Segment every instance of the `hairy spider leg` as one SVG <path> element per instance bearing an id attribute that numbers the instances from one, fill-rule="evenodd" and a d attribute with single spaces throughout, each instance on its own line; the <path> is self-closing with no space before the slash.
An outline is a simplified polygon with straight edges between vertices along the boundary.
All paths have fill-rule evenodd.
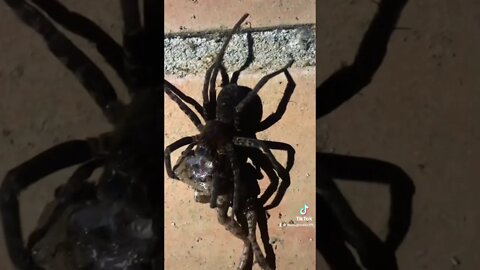
<path id="1" fill-rule="evenodd" d="M 285 71 L 292 65 L 294 61 L 292 59 L 288 64 L 279 70 L 266 75 L 263 77 L 261 79 L 256 85 L 251 92 L 247 94 L 247 95 L 243 100 L 239 102 L 235 108 L 236 113 L 235 122 L 235 127 L 238 128 L 240 127 L 240 114 L 241 112 L 244 108 L 258 93 L 261 88 L 272 78 L 276 76 L 281 73 L 284 73 L 286 74 L 288 80 L 289 77 Z"/>
<path id="2" fill-rule="evenodd" d="M 203 103 L 203 107 L 202 112 L 203 110 L 204 119 L 209 120 L 213 120 L 216 118 L 215 105 L 212 104 L 210 99 L 208 95 L 208 86 L 212 71 L 214 67 L 214 64 L 208 68 L 204 79 L 203 92 L 202 90 Z M 222 85 L 224 85 L 228 84 L 229 80 L 228 75 L 225 68 L 222 63 L 220 67 L 222 78 Z M 213 98 L 216 99 L 216 97 Z"/>
<path id="3" fill-rule="evenodd" d="M 284 94 L 275 112 L 271 114 L 262 121 L 260 123 L 256 131 L 258 132 L 263 131 L 271 127 L 281 119 L 286 111 L 287 106 L 294 91 L 296 84 L 291 75 L 287 69 L 285 68 L 284 73 L 287 79 L 287 83 Z"/>
<path id="4" fill-rule="evenodd" d="M 224 86 L 228 84 L 229 84 L 229 80 L 230 80 L 226 69 L 224 65 L 223 66 L 223 62 L 220 66 L 220 70 L 222 81 L 222 86 Z M 217 98 L 215 97 L 214 97 L 215 99 Z"/>
<path id="5" fill-rule="evenodd" d="M 241 72 L 250 66 L 254 59 L 253 50 L 253 46 L 254 42 L 252 36 L 250 32 L 247 32 L 247 47 L 248 51 L 247 58 L 244 64 L 236 71 L 232 74 L 232 77 L 230 83 L 235 84 L 237 84 L 238 79 Z"/>
<path id="6" fill-rule="evenodd" d="M 272 167 L 268 157 L 264 155 L 261 151 L 257 149 L 251 148 L 249 152 L 248 151 L 248 156 L 257 167 L 258 165 L 258 169 L 262 169 L 265 172 L 269 179 L 270 183 L 266 190 L 264 192 L 259 199 L 261 205 L 264 205 L 273 194 L 274 194 L 278 187 L 279 179 L 275 171 Z"/>
<path id="7" fill-rule="evenodd" d="M 46 221 L 38 228 L 30 234 L 27 245 L 28 250 L 32 249 L 36 243 L 42 239 L 51 227 L 57 220 L 71 202 L 86 195 L 85 193 L 95 196 L 96 193 L 95 188 L 93 183 L 89 183 L 86 181 L 91 176 L 95 169 L 101 167 L 104 163 L 104 159 L 94 159 L 83 164 L 76 169 L 65 185 L 58 187 L 55 192 L 56 202 L 55 208 Z M 83 194 L 78 194 L 81 190 Z M 85 190 L 89 190 L 86 193 Z"/>
<path id="8" fill-rule="evenodd" d="M 112 67 L 121 78 L 124 79 L 123 54 L 122 47 L 98 26 L 89 19 L 82 15 L 71 11 L 58 1 L 54 0 L 32 0 L 32 2 L 43 11 L 52 19 L 66 29 L 82 37 L 95 44 L 97 50 L 111 67 Z"/>
<path id="9" fill-rule="evenodd" d="M 177 179 L 178 181 L 178 177 L 175 174 L 172 168 L 171 161 L 171 156 L 170 158 L 171 152 L 172 152 L 178 149 L 183 146 L 191 144 L 197 141 L 197 137 L 196 136 L 192 136 L 190 137 L 185 137 L 180 139 L 169 145 L 165 148 L 164 153 L 165 165 L 168 176 L 173 179 Z"/>
<path id="10" fill-rule="evenodd" d="M 206 116 L 208 120 L 213 120 L 214 118 L 216 103 L 216 96 L 215 83 L 219 68 L 221 69 L 224 54 L 227 46 L 233 35 L 238 29 L 243 22 L 250 14 L 245 14 L 235 25 L 228 35 L 219 53 L 216 58 L 214 63 L 208 68 L 205 76 L 203 88 L 202 92 L 203 100 L 203 104 Z M 209 92 L 209 80 L 211 86 Z"/>
<path id="11" fill-rule="evenodd" d="M 270 209 L 279 205 L 284 195 L 290 184 L 290 177 L 287 171 L 276 159 L 265 142 L 261 140 L 251 138 L 239 137 L 234 137 L 233 141 L 235 145 L 247 147 L 256 148 L 260 150 L 267 156 L 276 172 L 277 172 L 282 180 L 280 186 L 276 195 L 272 201 L 270 205 L 266 206 L 265 209 Z"/>
<path id="12" fill-rule="evenodd" d="M 191 108 L 186 105 L 182 100 L 181 97 L 177 96 L 175 92 L 180 90 L 177 89 L 171 84 L 168 81 L 164 80 L 164 91 L 180 108 L 189 118 L 199 131 L 201 131 L 203 127 L 201 121 Z"/>
<path id="13" fill-rule="evenodd" d="M 198 113 L 200 115 L 201 115 L 204 120 L 206 120 L 205 113 L 204 115 L 203 107 L 194 99 L 188 96 L 172 84 L 166 80 L 164 80 L 164 84 L 167 89 L 171 92 L 177 96 L 185 102 L 193 106 Z"/>
<path id="14" fill-rule="evenodd" d="M 213 109 L 214 108 L 216 107 L 216 79 L 218 72 L 222 65 L 224 56 L 227 48 L 232 38 L 234 33 L 238 31 L 241 25 L 246 19 L 249 15 L 250 14 L 244 14 L 239 21 L 235 24 L 233 28 L 227 36 L 227 37 L 220 51 L 217 56 L 213 66 L 214 67 L 212 75 L 210 79 L 210 87 L 209 91 L 210 101 L 210 107 L 211 105 Z"/>
<path id="15" fill-rule="evenodd" d="M 234 212 L 237 212 L 240 208 L 240 186 L 241 182 L 240 167 L 234 147 L 232 143 L 227 143 L 225 146 L 226 153 L 230 163 L 232 170 L 233 174 L 234 186 L 233 200 L 233 204 L 232 208 Z M 211 202 L 211 206 L 212 208 L 212 204 Z M 213 198 L 213 193 L 212 196 Z"/>
<path id="16" fill-rule="evenodd" d="M 74 140 L 57 145 L 39 154 L 8 172 L 0 188 L 0 211 L 1 211 L 4 234 L 8 252 L 15 266 L 21 269 L 30 269 L 34 266 L 31 255 L 25 248 L 21 228 L 19 212 L 19 204 L 18 197 L 23 190 L 48 175 L 54 172 L 89 160 L 96 155 L 96 150 L 91 141 L 83 140 Z"/>
<path id="17" fill-rule="evenodd" d="M 218 222 L 225 227 L 225 229 L 231 233 L 236 237 L 243 241 L 244 245 L 238 268 L 238 270 L 244 270 L 248 269 L 249 260 L 250 262 L 253 256 L 253 252 L 251 244 L 248 238 L 247 234 L 242 228 L 240 224 L 238 224 L 232 216 L 228 216 L 228 211 L 230 204 L 231 196 L 227 195 L 219 195 L 217 198 L 217 207 L 216 209 Z"/>
<path id="18" fill-rule="evenodd" d="M 114 123 L 118 116 L 118 106 L 120 103 L 114 89 L 101 70 L 80 50 L 64 35 L 56 29 L 54 25 L 40 12 L 33 6 L 22 0 L 5 0 L 9 7 L 12 8 L 20 20 L 33 29 L 43 37 L 49 49 L 76 77 L 92 97 L 110 121 Z"/>

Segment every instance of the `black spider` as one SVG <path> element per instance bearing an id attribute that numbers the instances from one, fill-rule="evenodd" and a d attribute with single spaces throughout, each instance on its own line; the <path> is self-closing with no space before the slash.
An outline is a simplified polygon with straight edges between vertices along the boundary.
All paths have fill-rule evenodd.
<path id="1" fill-rule="evenodd" d="M 245 162 L 240 165 L 240 172 L 242 183 L 242 189 L 240 193 L 240 200 L 242 204 L 239 211 L 235 212 L 236 219 L 232 216 L 228 216 L 228 210 L 232 206 L 233 184 L 233 173 L 228 162 L 222 162 L 203 155 L 204 152 L 196 152 L 189 148 L 184 151 L 174 167 L 174 174 L 183 182 L 194 188 L 195 192 L 195 201 L 202 203 L 207 203 L 211 200 L 213 180 L 213 167 L 217 168 L 221 168 L 221 173 L 217 174 L 221 184 L 218 188 L 217 196 L 217 218 L 219 222 L 225 229 L 244 242 L 244 249 L 238 265 L 238 269 L 251 269 L 253 254 L 262 269 L 272 269 L 269 263 L 263 254 L 261 248 L 257 242 L 256 231 L 258 216 L 265 215 L 265 212 L 257 197 L 260 193 L 260 189 L 257 182 L 262 176 L 252 164 Z M 270 243 L 264 240 L 264 245 L 268 255 L 273 259 Z"/>
<path id="2" fill-rule="evenodd" d="M 66 257 L 64 261 L 70 263 L 73 269 L 116 269 L 120 264 L 126 269 L 149 269 L 162 267 L 157 260 L 161 255 L 159 242 L 163 202 L 161 198 L 161 190 L 163 147 L 159 139 L 163 133 L 163 121 L 161 85 L 161 56 L 158 49 L 161 45 L 161 7 L 159 1 L 147 0 L 143 1 L 143 16 L 141 21 L 139 2 L 134 0 L 121 0 L 121 6 L 124 24 L 123 46 L 119 45 L 90 20 L 78 14 L 71 12 L 55 0 L 32 0 L 33 5 L 23 0 L 5 0 L 21 21 L 33 29 L 44 39 L 49 49 L 77 78 L 97 103 L 114 127 L 113 131 L 93 138 L 63 142 L 41 153 L 8 172 L 0 188 L 0 207 L 7 249 L 15 266 L 20 269 L 41 269 L 37 262 L 52 268 L 54 257 Z M 21 191 L 48 175 L 61 169 L 82 163 L 67 183 L 56 190 L 52 213 L 29 238 L 28 245 L 24 244 L 20 223 L 18 197 Z M 114 69 L 127 87 L 132 98 L 127 106 L 119 101 L 113 88 L 100 69 L 62 33 L 57 30 L 51 20 L 94 43 L 101 54 Z M 48 261 L 42 261 L 45 250 L 37 250 L 41 242 L 52 235 L 63 235 L 56 229 L 63 225 L 65 236 L 53 248 L 52 254 L 47 255 Z M 86 182 L 94 170 L 103 167 L 104 171 L 98 182 Z M 68 269 L 65 264 L 59 269 Z"/>
<path id="3" fill-rule="evenodd" d="M 266 209 L 278 206 L 290 183 L 288 172 L 275 158 L 269 148 L 287 150 L 291 155 L 294 151 L 292 147 L 283 143 L 257 140 L 255 136 L 256 132 L 266 129 L 276 122 L 285 109 L 281 106 L 278 111 L 261 121 L 261 100 L 257 94 L 260 89 L 273 77 L 283 72 L 288 79 L 287 92 L 293 91 L 295 84 L 287 69 L 293 62 L 288 63 L 284 68 L 263 77 L 253 89 L 236 84 L 240 73 L 246 66 L 233 73 L 231 81 L 222 63 L 224 55 L 229 42 L 234 34 L 249 14 L 245 14 L 237 23 L 227 37 L 214 63 L 207 71 L 205 78 L 203 90 L 203 108 L 194 100 L 186 95 L 166 80 L 164 86 L 165 93 L 173 100 L 190 119 L 200 131 L 199 135 L 181 138 L 165 148 L 165 162 L 167 174 L 172 178 L 178 179 L 172 168 L 170 156 L 171 152 L 181 147 L 188 145 L 205 156 L 211 157 L 212 160 L 227 160 L 232 171 L 233 179 L 233 207 L 234 213 L 241 209 L 240 193 L 242 184 L 240 173 L 240 166 L 247 157 L 266 157 L 277 173 L 283 180 L 273 201 Z M 212 176 L 213 180 L 209 205 L 214 209 L 217 205 L 217 197 L 222 186 L 220 174 L 223 168 L 213 166 Z M 275 191 L 278 183 L 272 178 L 273 181 L 261 199 L 264 204 Z M 222 78 L 222 88 L 217 99 L 216 90 L 216 79 L 219 71 Z M 206 121 L 205 126 L 201 123 L 200 118 L 184 102 L 191 104 Z M 251 151 L 236 151 L 237 146 L 251 148 Z M 250 108 L 257 108 L 260 112 L 251 114 Z"/>

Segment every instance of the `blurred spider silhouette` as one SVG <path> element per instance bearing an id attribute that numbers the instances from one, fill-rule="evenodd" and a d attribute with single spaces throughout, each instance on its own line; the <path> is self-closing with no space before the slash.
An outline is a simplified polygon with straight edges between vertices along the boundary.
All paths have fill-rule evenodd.
<path id="1" fill-rule="evenodd" d="M 411 222 L 412 202 L 415 187 L 409 176 L 398 166 L 381 160 L 328 153 L 317 152 L 317 167 L 319 171 L 317 178 L 317 219 L 322 221 L 317 226 L 317 251 L 322 254 L 326 261 L 332 269 L 346 269 L 391 270 L 398 269 L 395 252 L 400 245 L 408 231 Z M 330 76 L 317 87 L 317 120 L 331 112 L 355 95 L 370 83 L 373 76 L 380 66 L 386 54 L 388 42 L 407 0 L 383 0 L 378 5 L 378 9 L 361 43 L 353 63 L 340 69 Z M 384 241 L 372 232 L 356 215 L 345 198 L 332 179 L 345 179 L 357 181 L 376 182 L 390 185 L 391 199 L 390 209 L 389 230 L 387 237 Z M 346 244 L 347 243 L 352 246 L 358 255 L 359 263 Z"/>
<path id="2" fill-rule="evenodd" d="M 161 9 L 159 1 L 143 0 L 143 15 L 141 20 L 139 2 L 135 0 L 121 0 L 121 7 L 124 26 L 122 47 L 89 19 L 70 11 L 57 1 L 32 0 L 31 3 L 23 0 L 5 0 L 6 4 L 14 11 L 18 18 L 43 38 L 52 54 L 62 62 L 64 66 L 72 72 L 92 97 L 114 128 L 111 132 L 83 140 L 66 141 L 39 154 L 8 172 L 0 188 L 0 207 L 7 249 L 13 263 L 19 269 L 161 269 L 161 221 L 163 212 L 161 163 L 163 158 L 161 137 L 163 133 L 163 119 L 161 86 L 161 55 L 158 49 L 161 45 Z M 39 227 L 29 236 L 28 245 L 24 244 L 20 223 L 18 197 L 21 191 L 48 175 L 57 171 L 80 163 L 70 180 L 55 190 L 55 200 L 45 208 Z M 99 68 L 61 32 L 56 28 L 52 21 L 95 44 L 100 53 L 116 72 L 128 88 L 131 99 L 130 104 L 123 104 L 117 97 L 115 90 Z M 102 167 L 103 172 L 99 180 L 88 181 L 93 172 Z"/>

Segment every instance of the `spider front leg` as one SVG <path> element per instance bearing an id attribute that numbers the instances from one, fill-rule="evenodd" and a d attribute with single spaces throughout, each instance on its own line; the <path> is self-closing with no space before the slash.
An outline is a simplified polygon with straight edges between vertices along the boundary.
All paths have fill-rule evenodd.
<path id="1" fill-rule="evenodd" d="M 33 263 L 31 255 L 25 247 L 22 234 L 20 221 L 18 196 L 20 195 L 21 191 L 48 175 L 54 172 L 89 160 L 94 156 L 96 152 L 89 141 L 70 141 L 56 146 L 38 155 L 26 162 L 8 172 L 0 188 L 0 210 L 2 218 L 5 239 L 8 251 L 13 263 L 20 269 L 35 269 Z"/>
<path id="2" fill-rule="evenodd" d="M 222 70 L 222 64 L 224 55 L 227 47 L 234 33 L 239 29 L 241 25 L 250 14 L 245 14 L 234 26 L 228 35 L 220 51 L 217 56 L 215 61 L 211 67 L 207 70 L 204 82 L 203 91 L 202 90 L 204 109 L 208 120 L 214 119 L 216 103 L 216 78 L 218 74 L 219 68 L 222 73 L 222 76 L 225 80 L 225 74 Z M 209 81 L 210 83 L 210 90 L 209 87 Z"/>
<path id="3" fill-rule="evenodd" d="M 256 95 L 258 95 L 259 90 L 271 79 L 281 73 L 285 73 L 286 76 L 290 83 L 291 84 L 290 80 L 291 78 L 290 74 L 289 74 L 287 69 L 292 65 L 294 61 L 292 59 L 288 64 L 279 70 L 271 73 L 261 78 L 261 79 L 252 90 L 243 100 L 239 102 L 235 108 L 236 113 L 235 118 L 235 127 L 238 129 L 240 126 L 240 114 L 246 105 L 251 102 Z M 292 81 L 293 83 L 293 78 Z M 294 84 L 293 87 L 295 86 Z"/>
<path id="4" fill-rule="evenodd" d="M 201 131 L 203 127 L 201 121 L 195 113 L 182 101 L 181 97 L 183 94 L 185 98 L 186 97 L 183 93 L 170 83 L 168 81 L 164 80 L 164 91 L 180 108 L 189 118 L 199 131 Z M 186 100 L 191 101 L 195 104 L 196 103 L 193 99 L 189 100 L 188 99 Z M 182 93 L 180 94 L 180 96 L 178 92 Z M 203 116 L 202 112 L 200 114 Z M 199 109 L 198 107 L 197 110 Z"/>

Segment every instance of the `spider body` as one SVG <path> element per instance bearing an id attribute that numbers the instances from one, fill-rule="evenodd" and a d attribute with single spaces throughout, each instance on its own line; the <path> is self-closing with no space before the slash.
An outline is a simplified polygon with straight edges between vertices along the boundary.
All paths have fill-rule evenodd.
<path id="1" fill-rule="evenodd" d="M 273 207 L 279 204 L 290 182 L 288 172 L 275 158 L 269 148 L 287 150 L 291 155 L 294 151 L 292 147 L 283 143 L 257 140 L 255 136 L 256 132 L 266 129 L 275 123 L 283 112 L 277 112 L 269 116 L 266 120 L 262 121 L 262 107 L 258 92 L 271 78 L 283 72 L 288 79 L 287 90 L 292 92 L 295 84 L 287 69 L 292 65 L 293 59 L 284 68 L 264 76 L 253 89 L 243 86 L 238 86 L 237 81 L 240 73 L 246 66 L 234 72 L 231 81 L 222 63 L 227 46 L 234 33 L 248 16 L 246 13 L 237 23 L 229 34 L 220 51 L 215 62 L 208 70 L 205 77 L 203 92 L 203 108 L 194 100 L 184 94 L 169 82 L 164 79 L 164 88 L 165 92 L 193 122 L 199 131 L 199 135 L 181 138 L 165 148 L 165 162 L 167 174 L 172 178 L 178 179 L 171 166 L 170 154 L 178 148 L 188 145 L 192 147 L 196 144 L 199 148 L 207 149 L 214 161 L 210 207 L 215 208 L 217 204 L 216 199 L 221 179 L 218 175 L 220 169 L 226 168 L 224 164 L 228 161 L 233 177 L 233 210 L 238 211 L 241 203 L 239 193 L 242 188 L 239 166 L 247 157 L 261 159 L 264 164 L 269 163 L 283 180 L 280 186 L 279 191 L 269 207 Z M 265 195 L 263 203 L 277 190 L 278 179 L 272 179 L 272 183 Z M 223 86 L 217 98 L 216 89 L 216 79 L 219 72 L 221 73 Z M 207 122 L 202 124 L 199 117 L 185 103 L 192 104 L 203 119 Z M 238 147 L 251 148 L 250 150 L 238 151 Z"/>
<path id="2" fill-rule="evenodd" d="M 252 91 L 250 88 L 234 84 L 230 84 L 223 87 L 218 96 L 217 103 L 215 120 L 207 121 L 202 131 L 199 136 L 198 141 L 194 150 L 178 161 L 174 169 L 175 175 L 184 174 L 180 179 L 196 189 L 198 194 L 203 194 L 203 197 L 211 197 L 213 189 L 219 189 L 215 193 L 222 194 L 230 192 L 229 187 L 233 188 L 233 173 L 227 158 L 226 148 L 236 134 L 251 138 L 255 138 L 255 131 L 262 118 L 262 104 L 260 98 L 256 95 L 245 111 L 240 117 L 240 121 L 239 130 L 236 129 L 234 123 L 235 107 L 242 100 Z M 238 147 L 234 146 L 235 152 L 237 156 L 239 164 L 245 163 L 248 155 Z M 213 181 L 215 177 L 219 178 L 217 185 L 218 187 L 214 188 Z M 185 171 L 178 170 L 179 165 Z M 215 207 L 214 200 L 211 208 Z"/>
<path id="3" fill-rule="evenodd" d="M 161 57 L 157 49 L 161 45 L 160 5 L 158 1 L 147 0 L 143 1 L 143 16 L 141 16 L 139 1 L 121 0 L 123 23 L 123 46 L 119 45 L 107 34 L 87 18 L 70 11 L 57 1 L 35 1 L 35 6 L 24 0 L 4 0 L 21 20 L 42 37 L 51 53 L 74 74 L 96 103 L 113 127 L 112 131 L 95 137 L 68 141 L 49 148 L 9 171 L 0 187 L 0 211 L 8 253 L 17 269 L 112 269 L 150 269 L 159 267 L 159 238 L 161 225 L 159 221 L 164 203 L 161 197 L 162 159 L 163 144 L 159 139 L 163 133 L 163 103 L 161 97 L 160 67 Z M 20 222 L 18 197 L 23 190 L 50 174 L 75 165 L 79 166 L 66 183 L 55 190 L 55 199 L 45 209 L 38 227 L 28 238 L 28 244 L 24 243 Z M 119 100 L 115 90 L 101 70 L 54 25 L 53 21 L 95 44 L 99 52 L 112 67 L 125 85 L 130 95 L 130 102 L 126 104 Z M 103 171 L 99 179 L 91 179 L 93 172 L 101 167 Z"/>
<path id="4" fill-rule="evenodd" d="M 205 77 L 203 92 L 203 107 L 194 100 L 184 94 L 169 82 L 164 79 L 164 91 L 172 99 L 197 127 L 199 135 L 181 138 L 165 148 L 165 159 L 166 171 L 169 177 L 182 181 L 195 189 L 195 201 L 202 203 L 210 202 L 210 207 L 217 209 L 218 221 L 229 231 L 244 242 L 244 252 L 238 269 L 246 269 L 247 262 L 253 253 L 263 270 L 270 268 L 257 242 L 255 233 L 259 208 L 264 212 L 263 206 L 278 188 L 278 176 L 283 180 L 274 199 L 265 209 L 274 207 L 279 204 L 290 182 L 288 173 L 293 163 L 294 150 L 290 145 L 279 142 L 258 140 L 255 136 L 257 132 L 267 129 L 279 120 L 296 85 L 287 69 L 294 61 L 289 62 L 284 68 L 264 76 L 254 88 L 238 85 L 237 82 L 240 72 L 248 66 L 248 59 L 241 69 L 234 72 L 230 81 L 226 70 L 223 66 L 222 59 L 231 37 L 248 15 L 247 13 L 237 23 L 226 39 L 215 62 L 208 70 Z M 258 92 L 270 79 L 283 72 L 288 81 L 285 93 L 276 112 L 262 120 L 263 107 Z M 259 200 L 257 196 L 261 193 L 256 179 L 262 179 L 261 168 L 269 175 L 271 183 Z M 287 166 L 283 167 L 274 157 L 270 149 L 284 150 L 288 152 Z M 170 153 L 184 146 L 188 146 L 172 169 Z M 217 97 L 216 90 L 216 79 L 219 71 L 222 75 L 222 88 Z M 202 124 L 198 116 L 186 103 L 192 105 L 204 120 L 206 124 Z M 231 206 L 235 217 L 227 214 Z M 253 165 L 247 162 L 248 158 L 252 160 Z M 251 45 L 248 52 L 251 54 Z M 251 41 L 251 36 L 247 36 Z"/>

